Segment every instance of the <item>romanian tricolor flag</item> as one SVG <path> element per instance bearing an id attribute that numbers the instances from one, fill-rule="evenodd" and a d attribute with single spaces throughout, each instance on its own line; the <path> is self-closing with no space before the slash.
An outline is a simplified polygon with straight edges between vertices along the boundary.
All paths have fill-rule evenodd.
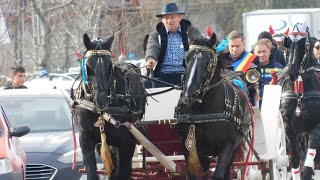
<path id="1" fill-rule="evenodd" d="M 244 56 L 239 60 L 233 63 L 232 65 L 234 70 L 237 71 L 243 71 L 241 72 L 246 73 L 252 63 L 256 57 L 257 56 L 249 52 L 246 52 Z"/>

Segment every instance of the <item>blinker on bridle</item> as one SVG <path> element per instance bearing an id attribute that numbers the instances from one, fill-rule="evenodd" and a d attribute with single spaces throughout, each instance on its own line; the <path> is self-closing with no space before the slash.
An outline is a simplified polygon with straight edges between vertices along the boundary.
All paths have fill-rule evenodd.
<path id="1" fill-rule="evenodd" d="M 88 84 L 87 83 L 87 74 L 86 63 L 89 57 L 90 58 L 92 56 L 104 56 L 102 55 L 112 57 L 112 55 L 110 51 L 108 50 L 87 50 L 86 52 L 85 50 L 83 57 L 82 55 L 81 65 L 82 77 L 84 85 Z"/>
<path id="2" fill-rule="evenodd" d="M 296 37 L 301 36 L 304 38 L 306 38 L 306 42 L 307 40 L 305 47 L 306 51 L 302 61 L 300 65 L 299 75 L 309 71 L 314 69 L 314 67 L 308 68 L 309 69 L 304 69 L 304 66 L 306 66 L 306 63 L 309 63 L 305 61 L 306 55 L 309 54 L 310 46 L 310 42 L 311 40 L 309 38 L 309 29 L 310 28 L 306 27 L 306 32 L 300 31 L 296 24 L 293 28 L 293 32 L 296 28 L 296 32 L 289 33 L 295 38 L 293 39 L 294 47 L 295 47 L 299 39 Z M 291 53 L 293 53 L 294 49 L 295 48 L 292 48 Z M 290 63 L 293 64 L 297 63 L 294 61 Z"/>
<path id="3" fill-rule="evenodd" d="M 203 52 L 207 52 L 212 55 L 212 58 L 211 58 L 207 67 L 207 70 L 209 73 L 205 82 L 201 84 L 200 88 L 197 91 L 197 96 L 201 95 L 202 96 L 197 98 L 201 101 L 205 93 L 211 88 L 215 87 L 219 82 L 212 85 L 209 85 L 211 81 L 213 78 L 217 64 L 217 62 L 218 60 L 215 52 L 214 49 L 205 46 L 197 45 L 190 45 L 189 50 L 187 51 L 185 56 L 189 55 L 192 51 L 196 51 L 196 53 Z"/>

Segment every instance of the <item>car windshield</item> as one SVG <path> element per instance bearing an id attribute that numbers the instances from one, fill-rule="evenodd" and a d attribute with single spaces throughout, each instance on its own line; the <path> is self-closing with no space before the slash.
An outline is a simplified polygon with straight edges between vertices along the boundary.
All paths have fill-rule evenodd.
<path id="1" fill-rule="evenodd" d="M 56 97 L 52 98 L 46 97 L 34 97 L 30 98 L 15 98 L 1 99 L 1 103 L 6 110 L 6 114 L 13 128 L 14 127 L 24 124 L 29 124 L 31 132 L 39 132 L 62 131 L 66 131 L 71 129 L 71 114 L 69 106 L 65 98 L 61 97 Z"/>

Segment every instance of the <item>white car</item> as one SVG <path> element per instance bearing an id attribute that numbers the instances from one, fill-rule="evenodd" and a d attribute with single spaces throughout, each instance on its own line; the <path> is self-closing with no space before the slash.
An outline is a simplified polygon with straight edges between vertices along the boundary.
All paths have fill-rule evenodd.
<path id="1" fill-rule="evenodd" d="M 65 75 L 70 77 L 74 79 L 75 79 L 79 76 L 79 72 L 73 72 L 71 73 L 64 73 L 61 75 Z"/>
<path id="2" fill-rule="evenodd" d="M 30 89 L 63 89 L 69 92 L 75 80 L 76 79 L 70 76 L 70 75 L 54 73 L 50 73 L 48 76 L 42 77 L 38 77 L 28 80 L 30 81 L 25 82 L 25 85 Z"/>

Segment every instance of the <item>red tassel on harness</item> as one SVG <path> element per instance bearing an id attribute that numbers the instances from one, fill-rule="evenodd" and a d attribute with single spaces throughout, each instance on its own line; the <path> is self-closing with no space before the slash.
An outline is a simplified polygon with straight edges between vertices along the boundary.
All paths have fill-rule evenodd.
<path id="1" fill-rule="evenodd" d="M 299 93 L 303 93 L 304 91 L 304 86 L 303 81 L 300 75 L 299 74 L 298 78 L 294 83 L 294 92 L 298 94 Z"/>
<path id="2" fill-rule="evenodd" d="M 270 70 L 270 73 L 272 77 L 272 80 L 270 81 L 270 85 L 276 85 L 278 82 L 278 77 L 275 71 L 274 70 Z"/>
<path id="3" fill-rule="evenodd" d="M 212 32 L 211 26 L 208 25 L 207 28 L 207 34 L 210 38 L 211 37 L 213 33 Z"/>
<path id="4" fill-rule="evenodd" d="M 114 58 L 116 57 L 115 53 L 111 51 L 111 57 Z"/>

